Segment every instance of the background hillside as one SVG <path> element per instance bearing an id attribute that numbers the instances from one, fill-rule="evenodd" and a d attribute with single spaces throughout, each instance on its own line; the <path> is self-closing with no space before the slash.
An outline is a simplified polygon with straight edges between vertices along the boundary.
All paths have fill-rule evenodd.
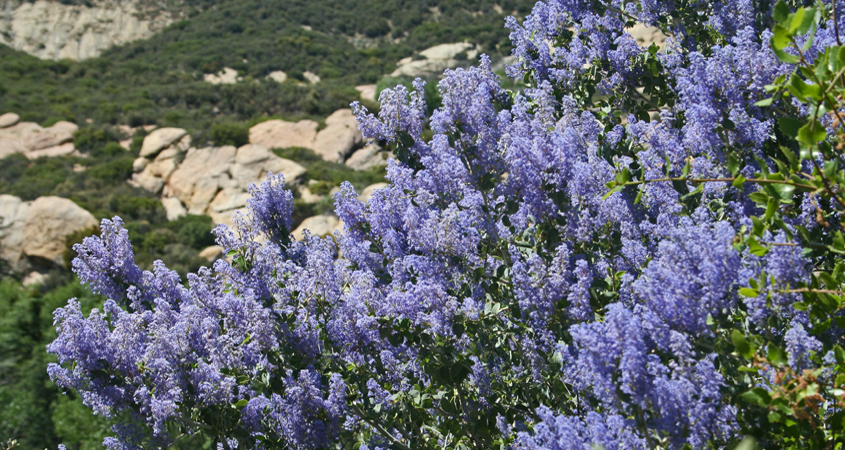
<path id="1" fill-rule="evenodd" d="M 125 219 L 139 264 L 148 269 L 157 258 L 184 275 L 210 262 L 198 253 L 213 243 L 211 216 L 190 214 L 171 221 L 161 201 L 163 195 L 126 182 L 132 177 L 146 136 L 155 127 L 177 127 L 186 130 L 194 147 L 229 144 L 242 146 L 249 127 L 272 118 L 315 121 L 317 129 L 325 129 L 327 116 L 362 98 L 356 86 L 377 84 L 379 88 L 410 81 L 410 76 L 391 76 L 400 60 L 424 61 L 421 51 L 439 44 L 468 42 L 500 62 L 510 51 L 504 17 L 526 14 L 532 2 L 476 0 L 457 1 L 291 0 L 193 0 L 160 2 L 123 0 L 73 0 L 28 2 L 0 1 L 0 44 L 0 114 L 17 113 L 21 123 L 73 126 L 73 154 L 37 158 L 21 153 L 9 153 L 0 130 L 0 172 L 0 253 L 9 224 L 8 199 L 26 203 L 50 196 L 68 199 L 98 220 L 119 215 Z M 62 442 L 69 450 L 102 448 L 102 438 L 108 434 L 108 421 L 94 417 L 74 395 L 63 395 L 47 378 L 45 345 L 53 340 L 52 311 L 77 296 L 87 310 L 104 301 L 83 288 L 68 269 L 74 243 L 98 230 L 88 227 L 63 236 L 65 248 L 60 263 L 35 262 L 35 281 L 0 258 L 0 406 L 0 450 L 12 439 L 20 450 L 55 448 Z M 42 36 L 35 29 L 24 38 L 9 12 L 22 6 L 63 13 L 102 14 L 120 8 L 137 16 L 133 26 L 157 20 L 143 38 L 108 47 L 87 49 L 99 55 L 78 60 L 43 58 L 56 40 L 64 42 L 68 33 Z M 296 224 L 309 216 L 327 213 L 332 203 L 329 194 L 344 180 L 351 180 L 358 190 L 383 180 L 384 166 L 326 160 L 309 148 L 274 148 L 274 155 L 297 162 L 304 173 L 294 188 L 297 204 Z M 212 85 L 205 78 L 226 68 L 237 70 L 238 82 Z M 435 74 L 421 74 L 430 79 L 428 96 L 436 102 Z M 204 448 L 209 444 L 185 439 L 178 448 Z M 288 76 L 284 82 L 270 81 L 266 76 L 280 70 Z M 465 52 L 455 56 L 464 66 L 476 62 Z M 51 18 L 35 17 L 48 30 Z M 373 100 L 363 100 L 372 111 L 379 107 Z M 320 77 L 314 84 L 308 74 Z"/>

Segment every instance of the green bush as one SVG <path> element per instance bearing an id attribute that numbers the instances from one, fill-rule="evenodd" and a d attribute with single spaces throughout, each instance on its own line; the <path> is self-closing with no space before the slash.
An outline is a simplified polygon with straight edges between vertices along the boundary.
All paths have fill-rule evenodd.
<path id="1" fill-rule="evenodd" d="M 232 145 L 239 147 L 248 143 L 249 141 L 249 129 L 246 125 L 229 122 L 212 125 L 210 133 L 213 141 L 217 146 Z"/>

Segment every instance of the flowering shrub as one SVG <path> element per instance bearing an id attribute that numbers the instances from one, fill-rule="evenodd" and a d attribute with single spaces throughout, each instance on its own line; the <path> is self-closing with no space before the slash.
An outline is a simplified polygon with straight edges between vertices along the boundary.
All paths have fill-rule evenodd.
<path id="1" fill-rule="evenodd" d="M 393 148 L 399 160 L 388 165 L 389 185 L 363 204 L 348 183 L 334 199 L 345 230 L 331 237 L 290 238 L 293 199 L 278 175 L 252 189 L 247 214 L 235 217 L 236 228 L 217 227 L 216 238 L 232 258 L 188 276 L 188 285 L 159 263 L 152 272 L 139 271 L 119 218 L 102 223 L 102 235 L 79 244 L 74 267 L 81 280 L 110 300 L 86 316 L 74 300 L 55 312 L 58 337 L 48 349 L 58 357 L 49 374 L 62 388 L 75 389 L 96 413 L 123 418 L 105 444 L 114 449 L 149 448 L 200 432 L 216 441 L 218 448 L 491 449 L 629 449 L 729 448 L 748 436 L 764 447 L 831 448 L 843 442 L 845 395 L 843 227 L 842 94 L 845 90 L 845 50 L 836 34 L 844 11 L 822 3 L 815 9 L 750 1 L 642 2 L 559 0 L 538 4 L 524 23 L 509 22 L 516 60 L 507 75 L 526 84 L 522 93 L 503 90 L 486 57 L 474 69 L 447 71 L 439 86 L 443 105 L 427 118 L 423 85 L 383 91 L 378 116 L 354 104 L 364 134 Z M 640 47 L 624 29 L 639 22 L 659 27 L 671 37 L 664 49 Z"/>

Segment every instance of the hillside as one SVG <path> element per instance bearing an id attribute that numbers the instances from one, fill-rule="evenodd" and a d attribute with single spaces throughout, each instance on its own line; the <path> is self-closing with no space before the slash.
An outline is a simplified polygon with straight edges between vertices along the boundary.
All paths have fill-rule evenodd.
<path id="1" fill-rule="evenodd" d="M 263 116 L 324 116 L 358 98 L 355 85 L 372 84 L 395 70 L 397 61 L 436 44 L 471 40 L 482 51 L 497 55 L 507 54 L 507 31 L 502 26 L 506 14 L 526 8 L 529 2 L 507 2 L 503 7 L 488 0 L 412 2 L 408 1 L 383 2 L 355 0 L 336 1 L 226 0 L 215 2 L 188 2 L 182 19 L 149 38 L 106 50 L 100 57 L 77 62 L 69 60 L 40 60 L 0 45 L 0 112 L 18 112 L 25 121 L 40 122 L 61 119 L 79 123 L 110 124 L 181 126 L 196 131 L 206 130 L 214 120 L 243 120 Z M 203 81 L 203 75 L 216 73 L 227 67 L 237 70 L 243 82 L 231 85 L 211 85 Z M 265 79 L 272 71 L 285 71 L 289 82 L 279 84 Z M 321 81 L 313 86 L 304 81 L 305 71 L 318 75 Z"/>

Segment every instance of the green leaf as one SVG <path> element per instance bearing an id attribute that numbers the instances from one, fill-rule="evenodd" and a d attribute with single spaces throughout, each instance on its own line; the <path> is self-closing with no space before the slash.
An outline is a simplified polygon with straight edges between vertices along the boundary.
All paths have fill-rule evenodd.
<path id="1" fill-rule="evenodd" d="M 780 61 L 789 64 L 793 64 L 798 63 L 800 59 L 796 56 L 785 52 L 784 51 L 773 46 L 772 49 Z"/>
<path id="2" fill-rule="evenodd" d="M 761 406 L 768 406 L 771 402 L 771 395 L 764 389 L 760 387 L 756 387 L 740 395 L 742 399 L 749 403 L 754 404 Z"/>
<path id="3" fill-rule="evenodd" d="M 740 169 L 740 161 L 735 158 L 734 156 L 729 154 L 727 158 L 727 167 L 730 172 L 732 176 L 736 176 Z"/>
<path id="4" fill-rule="evenodd" d="M 241 399 L 233 405 L 236 408 L 241 409 L 247 405 L 248 404 L 248 400 L 244 399 Z"/>
<path id="5" fill-rule="evenodd" d="M 734 346 L 738 354 L 744 356 L 749 357 L 753 356 L 752 350 L 750 345 L 746 339 L 743 333 L 738 330 L 733 330 L 731 335 L 731 339 Z"/>
<path id="6" fill-rule="evenodd" d="M 790 13 L 790 9 L 788 5 L 783 0 L 779 0 L 775 5 L 772 13 L 772 17 L 776 23 L 785 23 L 788 18 Z"/>
<path id="7" fill-rule="evenodd" d="M 787 356 L 784 350 L 780 347 L 774 344 L 769 344 L 768 351 L 768 359 L 770 363 L 777 365 L 782 365 L 787 364 L 788 360 Z"/>
<path id="8" fill-rule="evenodd" d="M 754 238 L 750 238 L 748 241 L 748 245 L 750 252 L 756 256 L 761 257 L 765 255 L 769 252 L 768 248 L 762 245 Z"/>
<path id="9" fill-rule="evenodd" d="M 816 12 L 815 8 L 800 8 L 799 11 L 801 11 L 803 14 L 797 28 L 797 32 L 800 34 L 804 34 L 808 32 L 815 23 Z M 794 22 L 799 18 L 799 13 L 798 11 L 792 21 Z M 792 28 L 792 25 L 789 26 Z"/>
<path id="10" fill-rule="evenodd" d="M 682 172 L 681 176 L 684 178 L 688 177 L 689 173 L 691 169 L 691 161 L 689 160 L 688 159 L 682 170 Z"/>
<path id="11" fill-rule="evenodd" d="M 738 175 L 732 184 L 735 188 L 740 189 L 741 189 L 747 179 L 742 175 Z"/>
<path id="12" fill-rule="evenodd" d="M 770 106 L 773 102 L 774 98 L 770 97 L 759 101 L 754 104 L 756 106 L 761 107 L 765 107 Z"/>
<path id="13" fill-rule="evenodd" d="M 793 33 L 799 30 L 802 25 L 807 14 L 806 13 L 807 11 L 803 8 L 798 8 L 792 16 L 791 20 L 789 24 L 789 32 Z"/>
<path id="14" fill-rule="evenodd" d="M 806 124 L 799 129 L 797 135 L 797 140 L 809 147 L 815 146 L 819 142 L 825 139 L 826 135 L 826 131 L 823 125 L 817 120 L 815 120 Z"/>
<path id="15" fill-rule="evenodd" d="M 778 200 L 772 197 L 768 199 L 764 220 L 770 220 L 778 210 Z"/>
<path id="16" fill-rule="evenodd" d="M 741 288 L 739 291 L 739 295 L 743 296 L 744 297 L 756 297 L 759 295 L 759 291 L 749 288 Z"/>
<path id="17" fill-rule="evenodd" d="M 802 302 L 796 302 L 792 304 L 792 305 L 795 310 L 802 311 L 806 311 L 810 308 L 809 307 L 806 303 Z"/>
<path id="18" fill-rule="evenodd" d="M 788 30 L 782 25 L 776 24 L 773 29 L 773 35 L 771 39 L 772 48 L 776 50 L 781 50 L 790 44 L 791 36 Z"/>
<path id="19" fill-rule="evenodd" d="M 782 117 L 777 120 L 778 126 L 781 131 L 787 136 L 791 138 L 796 138 L 799 130 L 804 123 L 793 118 L 787 117 Z"/>

